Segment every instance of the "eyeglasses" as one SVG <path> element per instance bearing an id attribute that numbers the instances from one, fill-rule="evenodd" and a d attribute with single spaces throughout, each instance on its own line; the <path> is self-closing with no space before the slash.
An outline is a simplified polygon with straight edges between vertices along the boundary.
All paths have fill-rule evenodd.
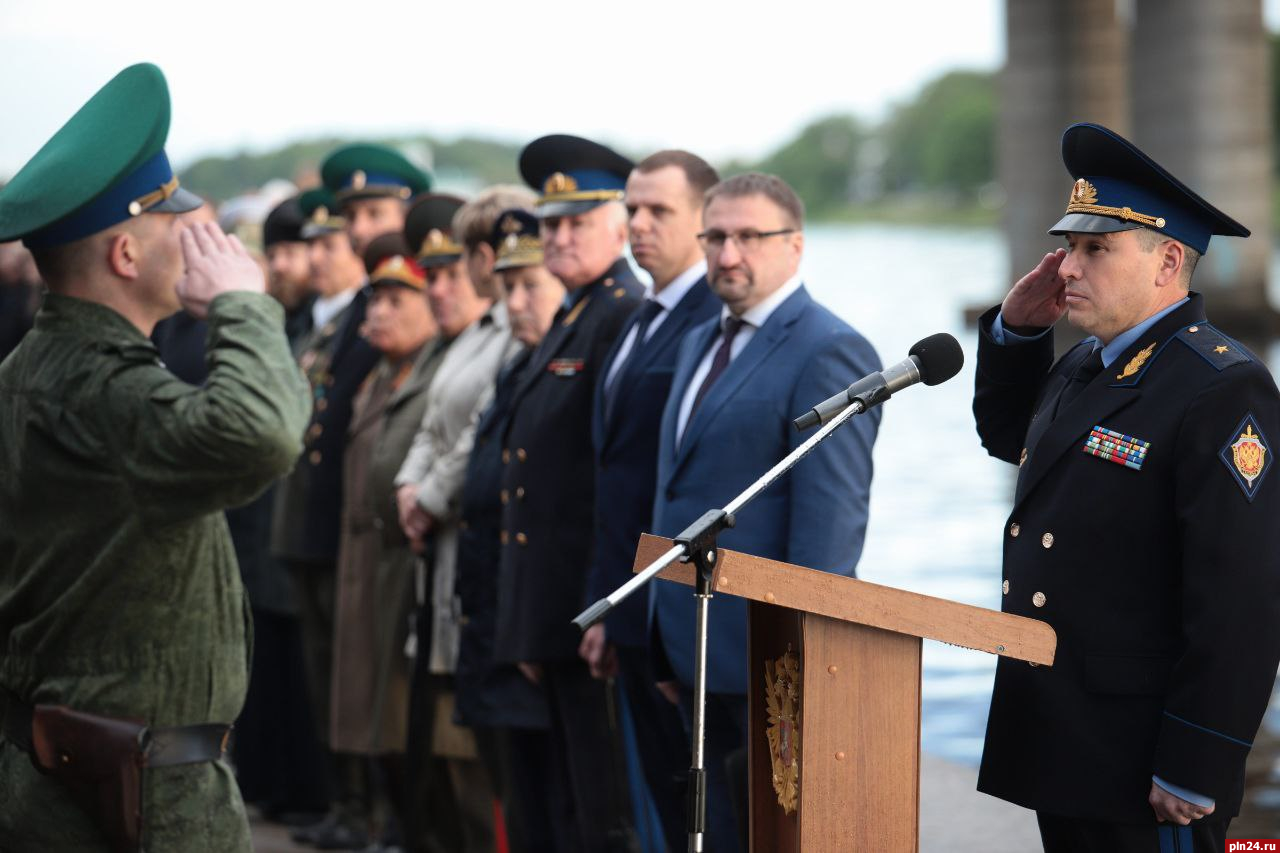
<path id="1" fill-rule="evenodd" d="M 705 251 L 712 252 L 718 252 L 722 250 L 726 242 L 730 240 L 736 243 L 740 251 L 748 253 L 757 249 L 765 238 L 793 233 L 798 229 L 789 228 L 763 232 L 752 229 L 746 229 L 733 233 L 729 233 L 716 229 L 707 230 L 698 234 L 697 238 Z"/>

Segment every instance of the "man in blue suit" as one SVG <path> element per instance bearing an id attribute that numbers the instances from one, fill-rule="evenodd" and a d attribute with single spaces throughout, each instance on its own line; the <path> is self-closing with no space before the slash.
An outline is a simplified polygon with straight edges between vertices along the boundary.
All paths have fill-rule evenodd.
<path id="1" fill-rule="evenodd" d="M 709 284 L 723 303 L 719 316 L 693 329 L 682 342 L 661 426 L 654 525 L 657 534 L 673 537 L 709 509 L 723 506 L 806 438 L 793 428 L 791 419 L 882 365 L 870 344 L 849 325 L 810 298 L 798 274 L 803 248 L 803 205 L 790 187 L 776 177 L 750 172 L 718 183 L 705 196 L 701 242 L 707 258 Z M 879 420 L 878 409 L 853 419 L 739 514 L 737 526 L 719 535 L 722 547 L 851 576 L 862 550 L 872 472 L 872 451 Z M 746 607 L 743 600 L 719 594 L 711 602 L 707 669 L 706 762 L 708 777 L 708 851 L 740 849 L 729 794 L 745 791 L 745 762 L 735 760 L 732 780 L 726 772 L 726 758 L 739 758 L 747 738 L 747 691 L 764 685 L 748 685 Z M 657 582 L 652 593 L 651 624 L 678 684 L 687 726 L 691 716 L 694 651 L 694 599 L 688 587 Z M 744 819 L 746 801 L 734 801 Z"/>
<path id="2" fill-rule="evenodd" d="M 638 537 L 652 528 L 660 419 L 670 389 L 679 342 L 695 327 L 717 315 L 721 306 L 706 282 L 706 263 L 697 238 L 702 226 L 702 195 L 720 179 L 715 170 L 698 156 L 685 151 L 669 150 L 656 153 L 638 163 L 627 180 L 625 194 L 632 254 L 653 279 L 642 304 L 623 328 L 600 373 L 593 414 L 593 441 L 596 457 L 596 508 L 594 549 L 587 582 L 587 602 L 598 600 L 629 580 Z M 642 768 L 669 846 L 676 850 L 685 847 L 683 784 L 690 756 L 678 711 L 655 687 L 647 641 L 648 591 L 642 590 L 614 610 L 605 622 L 588 629 L 579 650 L 597 678 L 618 674 L 631 710 Z"/>

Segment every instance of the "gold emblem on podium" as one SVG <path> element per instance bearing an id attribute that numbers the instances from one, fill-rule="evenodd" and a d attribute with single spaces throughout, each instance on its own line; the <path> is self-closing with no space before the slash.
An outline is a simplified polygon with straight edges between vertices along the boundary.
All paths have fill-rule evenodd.
<path id="1" fill-rule="evenodd" d="M 766 697 L 768 718 L 766 734 L 771 758 L 773 786 L 779 802 L 787 815 L 795 813 L 798 799 L 800 752 L 800 667 L 797 655 L 789 647 L 787 653 L 775 661 L 765 661 Z"/>

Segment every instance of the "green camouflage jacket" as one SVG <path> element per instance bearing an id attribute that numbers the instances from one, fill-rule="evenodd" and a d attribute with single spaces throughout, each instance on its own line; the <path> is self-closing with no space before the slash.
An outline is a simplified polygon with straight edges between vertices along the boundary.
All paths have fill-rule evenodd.
<path id="1" fill-rule="evenodd" d="M 64 704 L 87 712 L 142 719 L 156 727 L 235 720 L 246 692 L 251 623 L 222 509 L 248 502 L 293 466 L 310 412 L 310 393 L 285 340 L 281 307 L 263 294 L 229 293 L 215 299 L 209 311 L 208 382 L 202 389 L 187 385 L 167 372 L 151 342 L 123 317 L 100 304 L 49 294 L 29 335 L 0 367 L 0 685 L 30 703 Z M 231 770 L 222 761 L 148 770 L 144 784 L 144 847 L 149 851 L 229 851 L 250 849 L 244 810 Z M 0 737 L 0 850 L 96 850 L 104 848 L 88 818 L 11 743 Z"/>

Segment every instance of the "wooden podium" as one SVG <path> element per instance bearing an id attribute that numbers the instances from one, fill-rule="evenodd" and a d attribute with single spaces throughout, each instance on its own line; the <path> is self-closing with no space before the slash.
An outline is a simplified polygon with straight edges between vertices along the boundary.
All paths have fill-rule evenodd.
<path id="1" fill-rule="evenodd" d="M 712 579 L 713 592 L 748 598 L 750 824 L 751 851 L 918 853 L 922 637 L 1037 664 L 1052 665 L 1057 635 L 1047 623 L 722 549 Z M 634 569 L 641 571 L 673 546 L 671 540 L 645 534 L 639 543 Z M 691 563 L 673 563 L 659 577 L 693 586 L 695 573 Z"/>

